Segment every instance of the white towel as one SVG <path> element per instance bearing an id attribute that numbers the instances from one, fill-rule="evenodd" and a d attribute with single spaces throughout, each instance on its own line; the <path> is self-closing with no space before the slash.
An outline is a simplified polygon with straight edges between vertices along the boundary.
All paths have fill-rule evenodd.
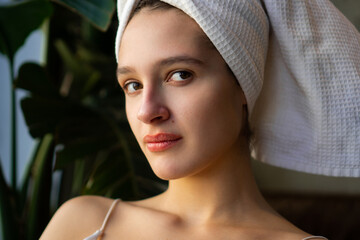
<path id="1" fill-rule="evenodd" d="M 327 0 L 162 0 L 182 10 L 196 21 L 216 47 L 236 76 L 246 96 L 250 115 L 249 120 L 254 136 L 252 154 L 255 159 L 277 166 L 310 173 L 337 176 L 360 177 L 360 34 L 352 24 Z M 130 14 L 139 0 L 118 0 L 119 28 L 116 41 L 116 54 L 117 56 L 121 38 Z"/>

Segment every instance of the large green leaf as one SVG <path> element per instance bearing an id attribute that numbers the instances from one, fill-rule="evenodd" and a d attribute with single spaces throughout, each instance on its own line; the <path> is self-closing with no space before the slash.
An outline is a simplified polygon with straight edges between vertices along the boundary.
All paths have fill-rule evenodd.
<path id="1" fill-rule="evenodd" d="M 104 31 L 107 30 L 112 18 L 115 8 L 114 0 L 55 0 L 53 1 L 58 2 L 66 6 L 82 15 L 98 28 Z"/>
<path id="2" fill-rule="evenodd" d="M 23 98 L 21 102 L 21 106 L 31 135 L 35 138 L 41 137 L 47 133 L 54 133 L 58 124 L 63 121 L 73 121 L 81 118 L 81 126 L 84 121 L 94 118 L 97 115 L 79 103 L 63 97 L 58 92 L 58 90 L 52 83 L 44 68 L 34 63 L 26 63 L 20 68 L 18 80 L 15 83 L 16 87 L 28 90 L 32 96 Z"/>
<path id="3" fill-rule="evenodd" d="M 58 91 L 48 76 L 46 72 L 45 68 L 35 63 L 24 63 L 20 68 L 17 80 L 16 79 L 15 85 L 16 87 L 29 91 L 33 94 L 45 97 L 56 98 L 60 98 Z"/>
<path id="4" fill-rule="evenodd" d="M 16 52 L 24 43 L 29 34 L 40 26 L 46 18 L 48 18 L 52 13 L 52 5 L 46 0 L 35 0 L 31 1 L 24 1 L 18 2 L 18 1 L 14 4 L 9 4 L 0 6 L 0 52 L 7 55 L 10 60 L 12 60 Z"/>
<path id="5" fill-rule="evenodd" d="M 71 110 L 71 106 L 66 105 L 66 101 L 55 99 L 32 96 L 34 97 L 26 97 L 21 100 L 21 106 L 25 119 L 27 125 L 30 133 L 33 138 L 37 138 L 41 137 L 47 133 L 54 133 L 57 123 L 63 119 Z"/>

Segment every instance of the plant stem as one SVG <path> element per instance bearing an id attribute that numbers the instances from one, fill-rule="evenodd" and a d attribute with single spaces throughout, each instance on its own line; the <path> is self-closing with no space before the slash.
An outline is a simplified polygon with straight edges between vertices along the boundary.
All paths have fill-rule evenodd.
<path id="1" fill-rule="evenodd" d="M 13 59 L 10 59 L 10 69 L 11 91 L 11 181 L 12 187 L 15 191 L 17 188 L 17 118 L 16 114 L 17 110 L 16 101 L 16 93 L 14 85 L 15 78 L 14 73 L 14 63 Z"/>

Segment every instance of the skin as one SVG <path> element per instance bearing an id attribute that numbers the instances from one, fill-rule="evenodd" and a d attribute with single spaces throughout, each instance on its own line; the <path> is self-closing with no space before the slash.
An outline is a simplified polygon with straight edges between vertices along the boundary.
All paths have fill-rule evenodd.
<path id="1" fill-rule="evenodd" d="M 246 138 L 243 133 L 244 121 L 243 106 L 246 102 L 243 94 L 219 53 L 207 44 L 198 25 L 189 17 L 177 10 L 151 11 L 144 9 L 131 20 L 124 33 L 119 52 L 118 79 L 126 94 L 126 112 L 131 127 L 154 172 L 161 178 L 170 180 L 168 191 L 149 199 L 133 202 L 120 202 L 114 210 L 102 239 L 172 239 L 289 239 L 299 240 L 309 235 L 285 220 L 269 207 L 258 190 L 251 171 L 249 151 Z M 99 229 L 113 200 L 101 197 L 87 196 L 73 199 L 64 204 L 57 212 L 44 232 L 41 239 L 82 239 Z M 181 136 L 181 140 L 169 149 L 159 152 L 151 152 L 142 138 L 149 134 L 156 134 L 160 132 L 172 133 Z"/>

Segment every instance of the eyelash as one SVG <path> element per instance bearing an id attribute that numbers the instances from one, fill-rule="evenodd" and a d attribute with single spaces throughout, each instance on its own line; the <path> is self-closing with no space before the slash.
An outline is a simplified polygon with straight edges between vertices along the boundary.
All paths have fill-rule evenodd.
<path id="1" fill-rule="evenodd" d="M 141 88 L 140 89 L 142 88 L 142 84 L 140 82 L 131 80 L 126 82 L 125 83 L 122 88 L 123 88 L 124 92 L 127 94 L 131 94 L 135 93 L 135 91 L 139 90 L 137 89 L 136 88 L 134 92 L 130 92 L 128 89 L 128 87 L 132 85 L 133 84 L 139 84 L 137 85 Z"/>
<path id="2" fill-rule="evenodd" d="M 185 79 L 178 81 L 179 80 L 174 80 L 175 82 L 179 82 L 186 81 L 190 78 L 193 78 L 194 74 L 190 71 L 186 70 L 176 70 L 178 71 L 171 72 L 169 75 L 169 76 L 166 81 L 169 82 L 169 81 L 175 74 L 180 73 L 180 74 L 184 73 L 188 75 L 190 75 L 190 77 L 186 77 Z"/>
<path id="3" fill-rule="evenodd" d="M 138 89 L 142 89 L 142 85 L 140 82 L 132 80 L 128 80 L 130 81 L 126 81 L 122 88 L 126 94 L 134 94 Z M 176 70 L 178 71 L 174 71 L 168 74 L 168 76 L 165 81 L 166 82 L 171 82 L 171 78 L 176 74 L 180 73 L 181 74 L 185 73 L 188 77 L 182 80 L 174 80 L 172 81 L 176 83 L 174 84 L 181 84 L 184 82 L 186 82 L 192 79 L 194 76 L 193 72 L 186 70 Z M 133 84 L 138 84 L 138 86 L 136 86 L 140 88 L 133 90 L 135 91 L 131 92 L 127 88 Z"/>

